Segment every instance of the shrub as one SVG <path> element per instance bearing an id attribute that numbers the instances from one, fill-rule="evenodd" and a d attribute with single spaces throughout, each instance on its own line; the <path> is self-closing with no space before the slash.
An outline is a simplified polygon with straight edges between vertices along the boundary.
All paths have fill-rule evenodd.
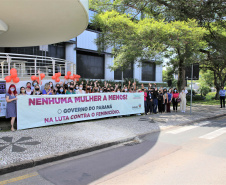
<path id="1" fill-rule="evenodd" d="M 204 96 L 198 95 L 194 95 L 193 97 L 192 95 L 192 100 L 197 101 L 201 100 L 205 100 L 206 98 Z M 187 98 L 187 101 L 190 101 L 190 96 L 185 97 Z"/>
<path id="2" fill-rule="evenodd" d="M 211 93 L 211 88 L 207 86 L 200 86 L 199 90 L 198 90 L 201 95 L 206 96 L 210 91 Z"/>
<path id="3" fill-rule="evenodd" d="M 189 88 L 187 95 L 188 96 L 192 95 L 191 94 L 191 90 Z M 192 90 L 192 94 L 193 96 L 197 94 L 195 90 Z"/>

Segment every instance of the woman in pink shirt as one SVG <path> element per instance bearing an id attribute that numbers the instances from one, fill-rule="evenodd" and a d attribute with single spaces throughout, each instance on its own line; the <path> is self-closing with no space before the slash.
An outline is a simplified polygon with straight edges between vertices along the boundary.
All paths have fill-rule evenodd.
<path id="1" fill-rule="evenodd" d="M 142 87 L 142 92 L 144 92 L 144 103 L 145 111 L 145 115 L 147 115 L 148 110 L 147 97 L 147 89 L 143 89 Z"/>
<path id="2" fill-rule="evenodd" d="M 173 92 L 173 97 L 172 101 L 173 105 L 173 109 L 175 112 L 175 109 L 177 113 L 178 102 L 177 101 L 178 97 L 179 99 L 179 94 L 176 88 L 175 88 Z"/>

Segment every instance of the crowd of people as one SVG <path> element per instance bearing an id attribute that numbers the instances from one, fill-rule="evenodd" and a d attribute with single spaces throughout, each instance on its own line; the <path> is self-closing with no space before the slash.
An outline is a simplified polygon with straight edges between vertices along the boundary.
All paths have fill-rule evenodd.
<path id="1" fill-rule="evenodd" d="M 157 112 L 162 114 L 163 113 L 165 112 L 170 114 L 171 110 L 170 108 L 172 103 L 173 107 L 173 111 L 177 112 L 178 108 L 178 103 L 180 103 L 180 109 L 183 114 L 186 110 L 186 95 L 188 92 L 184 87 L 180 93 L 179 93 L 177 89 L 178 88 L 170 89 L 172 88 L 166 89 L 168 88 L 162 88 L 162 87 L 158 89 L 155 85 L 155 87 L 152 87 L 149 83 L 149 85 L 148 89 L 144 88 L 140 89 L 143 91 L 144 91 L 144 100 L 145 114 L 147 115 L 148 113 L 153 114 L 151 113 L 157 114 Z"/>
<path id="2" fill-rule="evenodd" d="M 14 131 L 14 124 L 16 116 L 16 104 L 17 96 L 36 95 L 60 95 L 77 94 L 100 93 L 110 93 L 108 92 L 117 93 L 127 93 L 144 92 L 144 105 L 145 111 L 144 109 L 145 114 L 154 114 L 167 112 L 169 113 L 171 112 L 170 107 L 173 103 L 173 111 L 177 112 L 178 106 L 179 101 L 180 103 L 180 108 L 181 112 L 185 112 L 186 108 L 186 96 L 187 90 L 183 89 L 179 94 L 177 88 L 171 89 L 161 88 L 163 87 L 157 88 L 156 84 L 154 84 L 154 88 L 150 82 L 147 88 L 142 83 L 140 88 L 138 89 L 136 82 L 132 83 L 129 81 L 128 86 L 124 85 L 123 88 L 120 83 L 112 85 L 109 82 L 109 84 L 105 81 L 102 87 L 98 81 L 92 82 L 87 81 L 78 83 L 77 81 L 73 81 L 67 82 L 66 80 L 63 82 L 54 84 L 51 81 L 45 84 L 42 90 L 42 85 L 37 82 L 39 81 L 27 82 L 25 88 L 24 86 L 20 87 L 18 94 L 15 84 L 11 84 L 6 95 L 7 108 L 6 113 L 6 118 L 11 118 L 11 130 Z"/>

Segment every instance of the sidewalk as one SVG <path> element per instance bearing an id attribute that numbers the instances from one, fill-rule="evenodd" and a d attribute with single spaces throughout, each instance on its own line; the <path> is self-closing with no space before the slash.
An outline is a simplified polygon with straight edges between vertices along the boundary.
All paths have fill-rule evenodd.
<path id="1" fill-rule="evenodd" d="M 166 129 L 173 126 L 187 124 L 221 116 L 226 115 L 226 109 L 220 109 L 219 106 L 195 105 L 192 110 L 194 112 L 190 116 L 190 107 L 187 107 L 187 112 L 185 113 L 178 112 L 141 116 L 133 116 L 118 118 L 110 118 L 80 122 L 73 124 L 68 124 L 49 127 L 37 128 L 26 130 L 22 130 L 14 132 L 9 131 L 7 132 L 0 132 L 0 175 L 6 173 L 17 170 L 35 166 L 41 164 L 92 151 L 114 145 L 120 143 L 132 140 L 137 136 Z"/>

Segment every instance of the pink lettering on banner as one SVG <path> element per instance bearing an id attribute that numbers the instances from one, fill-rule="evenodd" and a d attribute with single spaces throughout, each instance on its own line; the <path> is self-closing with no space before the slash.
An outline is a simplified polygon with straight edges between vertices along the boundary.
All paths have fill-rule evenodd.
<path id="1" fill-rule="evenodd" d="M 108 98 L 109 96 L 109 100 L 127 100 L 127 95 L 109 95 Z"/>
<path id="2" fill-rule="evenodd" d="M 48 123 L 53 122 L 53 119 L 51 118 L 46 118 L 44 119 L 45 123 Z"/>
<path id="3" fill-rule="evenodd" d="M 29 106 L 36 105 L 45 105 L 60 104 L 69 103 L 73 103 L 73 99 L 72 101 L 71 97 L 67 98 L 29 98 L 28 102 Z"/>
<path id="4" fill-rule="evenodd" d="M 22 98 L 18 98 L 18 122 L 17 126 L 19 130 L 22 129 L 52 125 L 71 122 L 75 122 L 83 120 L 100 119 L 100 118 L 131 114 L 142 113 L 144 104 L 141 93 L 105 93 L 101 94 L 97 94 L 71 95 L 59 96 L 55 95 L 51 96 L 27 96 Z M 26 118 L 25 112 L 31 116 Z M 35 115 L 36 119 L 32 119 Z"/>
<path id="5" fill-rule="evenodd" d="M 73 103 L 82 102 L 91 102 L 102 101 L 101 96 L 99 95 L 88 96 L 74 97 L 74 102 L 73 101 L 71 97 L 59 98 L 29 98 L 28 102 L 29 106 L 36 105 L 44 105 L 61 104 Z M 127 95 L 108 95 L 108 99 L 107 100 L 107 95 L 104 95 L 103 100 L 103 101 L 112 100 L 127 100 Z"/>
<path id="6" fill-rule="evenodd" d="M 95 96 L 89 96 L 75 97 L 74 99 L 76 104 L 77 101 L 78 102 L 90 102 L 101 101 L 101 96 L 99 95 Z"/>
<path id="7" fill-rule="evenodd" d="M 55 104 L 55 99 L 54 98 L 50 99 L 49 97 L 49 104 Z M 36 105 L 37 105 L 37 104 L 36 103 Z"/>
<path id="8" fill-rule="evenodd" d="M 34 105 L 35 105 L 35 100 L 36 102 L 35 98 L 33 99 L 29 98 L 29 106 Z"/>
<path id="9" fill-rule="evenodd" d="M 46 104 L 47 106 L 49 103 L 48 99 L 42 98 L 42 105 Z"/>
<path id="10" fill-rule="evenodd" d="M 68 99 L 68 103 L 73 103 L 72 99 L 71 98 L 70 96 Z"/>
<path id="11" fill-rule="evenodd" d="M 115 114 L 120 114 L 119 110 L 112 110 L 110 111 L 96 112 L 96 116 L 103 116 Z"/>
<path id="12" fill-rule="evenodd" d="M 75 97 L 75 103 L 78 102 L 80 102 L 80 97 Z"/>
<path id="13" fill-rule="evenodd" d="M 61 104 L 66 103 L 67 103 L 67 98 L 61 98 Z"/>
<path id="14" fill-rule="evenodd" d="M 42 104 L 41 99 L 42 98 L 36 98 L 36 105 L 41 105 Z"/>
<path id="15" fill-rule="evenodd" d="M 55 102 L 56 104 L 60 104 L 61 103 L 61 99 L 57 98 L 56 98 Z"/>
<path id="16" fill-rule="evenodd" d="M 73 115 L 69 118 L 74 119 L 87 118 L 91 117 L 90 116 L 90 114 L 89 113 L 85 113 L 83 114 Z"/>
<path id="17" fill-rule="evenodd" d="M 103 99 L 103 101 L 107 101 L 107 96 L 105 95 Z"/>
<path id="18" fill-rule="evenodd" d="M 69 116 L 62 116 L 60 117 L 55 117 L 55 120 L 56 122 L 61 121 L 69 120 Z"/>

